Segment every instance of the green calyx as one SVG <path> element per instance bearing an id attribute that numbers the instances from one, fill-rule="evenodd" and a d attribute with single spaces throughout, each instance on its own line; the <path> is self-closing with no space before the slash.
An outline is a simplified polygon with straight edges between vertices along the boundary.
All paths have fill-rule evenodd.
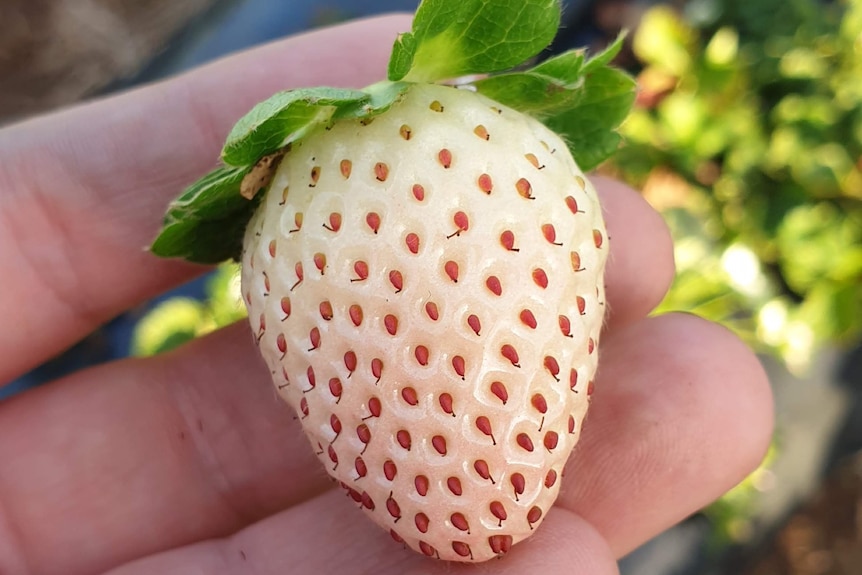
<path id="1" fill-rule="evenodd" d="M 412 30 L 396 38 L 388 69 L 388 79 L 360 90 L 315 87 L 280 92 L 255 106 L 231 130 L 221 152 L 223 165 L 191 185 L 169 206 L 162 229 L 150 249 L 157 256 L 187 259 L 196 263 L 213 264 L 240 256 L 245 228 L 254 212 L 274 170 L 292 145 L 340 120 L 368 120 L 394 106 L 414 83 L 470 82 L 477 91 L 505 105 L 538 118 L 565 140 L 580 167 L 587 172 L 612 155 L 621 141 L 616 130 L 629 113 L 635 97 L 635 81 L 609 64 L 622 46 L 622 37 L 601 53 L 588 59 L 582 50 L 568 51 L 529 68 L 513 70 L 545 49 L 553 39 L 560 24 L 559 0 L 423 0 L 415 15 Z"/>

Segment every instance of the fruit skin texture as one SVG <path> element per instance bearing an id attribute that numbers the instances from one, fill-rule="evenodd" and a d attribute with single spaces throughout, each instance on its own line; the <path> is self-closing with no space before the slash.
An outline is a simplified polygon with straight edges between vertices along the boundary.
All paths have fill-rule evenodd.
<path id="1" fill-rule="evenodd" d="M 538 528 L 558 495 L 564 465 L 579 437 L 591 393 L 604 314 L 603 272 L 609 246 L 596 192 L 578 168 L 563 141 L 537 121 L 466 89 L 416 84 L 392 109 L 368 122 L 345 120 L 306 138 L 285 155 L 245 236 L 243 259 L 243 292 L 254 334 L 281 397 L 293 406 L 323 466 L 378 525 L 420 553 L 447 560 L 482 561 L 503 554 Z"/>

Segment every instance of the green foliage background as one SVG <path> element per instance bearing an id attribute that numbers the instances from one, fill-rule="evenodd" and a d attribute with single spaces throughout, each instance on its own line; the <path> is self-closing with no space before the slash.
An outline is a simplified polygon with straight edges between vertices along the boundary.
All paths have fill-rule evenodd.
<path id="1" fill-rule="evenodd" d="M 642 66 L 637 79 L 642 90 L 637 108 L 623 128 L 627 142 L 607 169 L 637 187 L 666 216 L 677 242 L 678 279 L 661 309 L 687 309 L 730 326 L 758 349 L 777 353 L 792 370 L 804 370 L 820 345 L 858 341 L 862 327 L 862 0 L 819 2 L 812 0 L 694 0 L 681 12 L 662 5 L 647 11 L 633 40 L 633 49 Z"/>

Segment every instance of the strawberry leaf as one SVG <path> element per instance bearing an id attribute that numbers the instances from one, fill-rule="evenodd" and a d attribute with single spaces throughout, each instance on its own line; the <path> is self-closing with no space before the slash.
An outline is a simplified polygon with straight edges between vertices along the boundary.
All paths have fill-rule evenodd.
<path id="1" fill-rule="evenodd" d="M 614 154 L 620 144 L 621 138 L 616 130 L 628 115 L 636 96 L 636 83 L 630 76 L 614 68 L 604 67 L 595 70 L 584 78 L 584 84 L 580 91 L 580 97 L 575 105 L 563 113 L 542 119 L 545 124 L 561 136 L 567 143 L 580 168 L 585 171 L 592 170 L 609 157 Z"/>
<path id="2" fill-rule="evenodd" d="M 247 166 L 254 163 L 261 157 L 271 153 L 299 139 L 317 127 L 327 123 L 342 108 L 352 107 L 367 100 L 370 96 L 362 91 L 320 87 L 279 92 L 268 99 L 258 104 L 236 124 L 229 134 L 221 154 L 222 159 L 226 164 L 234 166 Z"/>
<path id="3" fill-rule="evenodd" d="M 220 167 L 200 179 L 187 188 L 182 195 L 169 206 L 164 222 L 164 226 L 150 248 L 153 253 L 158 256 L 183 258 L 193 262 L 209 264 L 236 257 L 241 244 L 244 229 L 258 202 L 254 200 L 250 201 L 240 195 L 240 186 L 243 179 L 250 170 L 246 168 Z"/>
<path id="4" fill-rule="evenodd" d="M 400 36 L 395 44 L 389 67 L 389 79 L 393 81 L 435 82 L 475 74 L 493 73 L 506 70 L 522 63 L 548 46 L 555 36 L 560 23 L 560 0 L 423 0 L 418 8 L 414 19 L 412 32 Z"/>
<path id="5" fill-rule="evenodd" d="M 527 72 L 519 72 L 492 76 L 474 83 L 477 90 L 484 95 L 498 102 L 539 118 L 565 111 L 573 106 L 579 97 L 579 92 L 568 87 L 556 79 L 538 74 L 531 70 Z"/>

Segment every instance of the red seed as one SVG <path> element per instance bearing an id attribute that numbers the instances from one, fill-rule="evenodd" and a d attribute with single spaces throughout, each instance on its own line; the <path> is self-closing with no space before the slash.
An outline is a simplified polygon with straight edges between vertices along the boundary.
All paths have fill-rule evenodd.
<path id="1" fill-rule="evenodd" d="M 518 500 L 518 496 L 523 494 L 525 490 L 525 480 L 524 476 L 520 473 L 516 473 L 511 474 L 510 481 L 514 490 L 516 496 L 516 500 Z"/>
<path id="2" fill-rule="evenodd" d="M 316 253 L 313 258 L 314 263 L 316 268 L 321 272 L 321 275 L 323 275 L 325 270 L 327 260 L 325 255 L 321 253 Z"/>
<path id="3" fill-rule="evenodd" d="M 355 459 L 355 464 L 354 466 L 357 473 L 360 478 L 367 476 L 367 467 L 364 461 L 360 456 Z"/>
<path id="4" fill-rule="evenodd" d="M 291 300 L 287 297 L 283 297 L 280 302 L 282 311 L 286 316 L 281 320 L 283 321 L 288 318 L 291 314 Z"/>
<path id="5" fill-rule="evenodd" d="M 541 394 L 538 393 L 532 396 L 531 401 L 532 406 L 541 414 L 546 414 L 548 408 L 546 398 Z"/>
<path id="6" fill-rule="evenodd" d="M 440 150 L 438 154 L 438 158 L 439 162 L 444 169 L 449 169 L 452 164 L 452 155 L 449 150 L 444 148 Z"/>
<path id="7" fill-rule="evenodd" d="M 481 325 L 479 318 L 475 315 L 472 314 L 468 317 L 467 322 L 469 326 L 477 336 L 480 335 Z"/>
<path id="8" fill-rule="evenodd" d="M 430 522 L 426 514 L 420 512 L 414 516 L 414 521 L 417 528 L 421 533 L 427 533 L 429 526 Z"/>
<path id="9" fill-rule="evenodd" d="M 424 201 L 425 196 L 425 192 L 424 187 L 418 184 L 415 184 L 412 189 L 413 196 L 419 201 Z"/>
<path id="10" fill-rule="evenodd" d="M 390 530 L 390 534 L 393 539 L 396 543 L 405 543 L 405 540 L 395 531 L 394 530 Z"/>
<path id="11" fill-rule="evenodd" d="M 329 382 L 329 387 L 331 395 L 337 399 L 336 404 L 339 401 L 343 392 L 343 388 L 341 380 L 337 378 L 331 378 Z"/>
<path id="12" fill-rule="evenodd" d="M 297 212 L 294 217 L 295 229 L 291 230 L 290 229 L 290 233 L 297 232 L 301 230 L 303 222 L 303 215 L 301 212 Z M 288 191 L 286 187 L 285 192 Z"/>
<path id="13" fill-rule="evenodd" d="M 439 312 L 437 306 L 434 302 L 427 302 L 425 307 L 426 313 L 431 320 L 436 321 L 439 319 Z"/>
<path id="14" fill-rule="evenodd" d="M 566 337 L 573 337 L 571 330 L 571 323 L 568 317 L 563 315 L 559 315 L 559 324 L 562 334 Z"/>
<path id="15" fill-rule="evenodd" d="M 429 487 L 429 481 L 427 477 L 423 475 L 417 475 L 414 480 L 414 485 L 418 494 L 423 497 L 427 494 Z"/>
<path id="16" fill-rule="evenodd" d="M 453 368 L 457 375 L 463 380 L 465 376 L 466 367 L 464 358 L 457 355 L 453 357 L 452 362 Z"/>
<path id="17" fill-rule="evenodd" d="M 356 355 L 353 351 L 349 351 L 344 354 L 344 363 L 346 368 L 349 373 L 348 378 L 355 371 L 357 364 L 357 359 Z"/>
<path id="18" fill-rule="evenodd" d="M 389 168 L 387 164 L 380 162 L 375 164 L 374 169 L 375 178 L 379 181 L 382 182 L 386 181 L 389 175 Z"/>
<path id="19" fill-rule="evenodd" d="M 570 370 L 570 375 L 569 379 L 570 389 L 575 392 L 575 388 L 578 382 L 578 371 L 574 368 Z"/>
<path id="20" fill-rule="evenodd" d="M 412 440 L 410 435 L 408 431 L 401 429 L 396 434 L 396 439 L 400 446 L 406 450 L 410 450 L 412 444 Z"/>
<path id="21" fill-rule="evenodd" d="M 308 416 L 309 414 L 309 410 L 308 406 L 307 399 L 306 397 L 302 397 L 300 401 L 300 409 L 303 414 L 303 416 Z"/>
<path id="22" fill-rule="evenodd" d="M 582 297 L 577 295 L 576 300 L 580 316 L 581 315 L 585 315 L 586 311 L 586 302 L 585 298 Z"/>
<path id="23" fill-rule="evenodd" d="M 427 366 L 429 361 L 429 351 L 426 346 L 418 345 L 415 350 L 415 356 L 419 364 L 423 366 Z"/>
<path id="24" fill-rule="evenodd" d="M 340 420 L 334 413 L 330 417 L 330 426 L 337 437 L 340 434 L 342 430 L 342 425 Z"/>
<path id="25" fill-rule="evenodd" d="M 550 452 L 558 446 L 559 437 L 557 433 L 553 431 L 549 431 L 545 434 L 544 441 L 544 445 Z"/>
<path id="26" fill-rule="evenodd" d="M 513 538 L 509 535 L 493 535 L 488 538 L 488 542 L 492 552 L 499 555 L 507 553 L 511 548 L 513 544 Z"/>
<path id="27" fill-rule="evenodd" d="M 439 435 L 432 436 L 432 445 L 437 452 L 441 455 L 447 455 L 447 447 L 445 438 Z"/>
<path id="28" fill-rule="evenodd" d="M 310 385 L 311 389 L 314 389 L 316 385 L 316 378 L 315 373 L 312 366 L 307 367 L 307 373 L 306 373 L 308 381 Z"/>
<path id="29" fill-rule="evenodd" d="M 367 425 L 363 423 L 357 427 L 357 437 L 359 438 L 360 442 L 366 445 L 370 442 L 371 438 L 371 434 L 370 430 Z"/>
<path id="30" fill-rule="evenodd" d="M 430 557 L 436 555 L 436 552 L 435 548 L 423 541 L 419 541 L 419 547 L 423 554 Z"/>
<path id="31" fill-rule="evenodd" d="M 324 224 L 324 227 L 329 230 L 337 233 L 340 229 L 342 224 L 342 217 L 340 213 L 334 212 L 329 215 L 329 224 Z"/>
<path id="32" fill-rule="evenodd" d="M 368 402 L 369 411 L 372 417 L 379 417 L 382 409 L 382 405 L 380 399 L 376 397 L 371 397 Z"/>
<path id="33" fill-rule="evenodd" d="M 455 234 L 460 234 L 460 232 L 466 232 L 469 228 L 469 220 L 467 215 L 463 211 L 458 211 L 454 216 L 453 220 L 458 230 Z"/>
<path id="34" fill-rule="evenodd" d="M 474 133 L 480 138 L 486 140 L 486 141 L 490 139 L 489 133 L 485 126 L 479 125 L 474 129 Z"/>
<path id="35" fill-rule="evenodd" d="M 285 335 L 280 333 L 277 337 L 277 347 L 279 351 L 282 355 L 283 358 L 286 353 L 287 347 Z"/>
<path id="36" fill-rule="evenodd" d="M 501 400 L 504 405 L 508 402 L 508 393 L 506 388 L 502 382 L 496 381 L 491 384 L 490 388 L 492 393 Z"/>
<path id="37" fill-rule="evenodd" d="M 461 496 L 463 492 L 461 482 L 459 478 L 455 477 L 449 477 L 447 480 L 447 486 L 451 493 L 457 496 Z"/>
<path id="38" fill-rule="evenodd" d="M 397 293 L 401 292 L 403 288 L 403 277 L 400 271 L 396 270 L 392 270 L 389 274 L 389 280 L 391 284 L 395 289 Z"/>
<path id="39" fill-rule="evenodd" d="M 533 506 L 529 511 L 527 515 L 527 520 L 530 525 L 534 524 L 540 520 L 542 516 L 542 510 L 537 506 Z"/>
<path id="40" fill-rule="evenodd" d="M 492 501 L 489 507 L 492 514 L 501 522 L 507 519 L 507 513 L 505 507 L 501 502 L 497 501 Z"/>
<path id="41" fill-rule="evenodd" d="M 455 512 L 450 517 L 450 521 L 452 525 L 461 531 L 469 531 L 469 525 L 464 515 L 459 512 Z"/>
<path id="42" fill-rule="evenodd" d="M 568 433 L 570 434 L 574 434 L 575 432 L 576 423 L 574 417 L 570 414 L 568 421 Z"/>
<path id="43" fill-rule="evenodd" d="M 517 442 L 520 447 L 529 452 L 533 452 L 534 448 L 531 438 L 525 433 L 520 433 L 517 437 Z"/>
<path id="44" fill-rule="evenodd" d="M 487 436 L 491 437 L 494 445 L 496 445 L 496 442 L 494 438 L 493 433 L 489 419 L 485 416 L 479 416 L 476 420 L 476 425 L 479 430 Z"/>
<path id="45" fill-rule="evenodd" d="M 588 343 L 588 353 L 590 354 L 594 353 L 595 349 L 595 341 L 593 338 L 589 338 Z"/>
<path id="46" fill-rule="evenodd" d="M 320 348 L 320 330 L 316 327 L 311 330 L 309 337 L 312 348 L 308 351 L 311 351 Z"/>
<path id="47" fill-rule="evenodd" d="M 401 512 L 400 508 L 390 492 L 390 494 L 386 502 L 387 510 L 391 516 L 397 520 L 401 518 Z"/>
<path id="48" fill-rule="evenodd" d="M 380 215 L 374 212 L 371 212 L 366 215 L 366 222 L 368 226 L 373 232 L 374 234 L 378 233 L 381 223 Z"/>
<path id="49" fill-rule="evenodd" d="M 392 481 L 396 477 L 397 473 L 397 468 L 395 464 L 392 460 L 386 460 L 383 465 L 384 475 L 387 479 L 387 480 Z"/>
<path id="50" fill-rule="evenodd" d="M 593 237 L 595 246 L 600 249 L 602 247 L 603 243 L 603 235 L 601 231 L 594 228 L 593 233 Z"/>
<path id="51" fill-rule="evenodd" d="M 574 272 L 584 271 L 584 269 L 581 265 L 581 258 L 578 252 L 573 251 L 570 255 L 572 268 Z"/>
<path id="52" fill-rule="evenodd" d="M 454 416 L 453 405 L 453 400 L 452 396 L 448 393 L 443 392 L 439 397 L 439 402 L 442 409 L 445 413 Z"/>
<path id="53" fill-rule="evenodd" d="M 540 268 L 536 268 L 532 273 L 533 280 L 536 285 L 545 290 L 548 286 L 548 278 L 544 270 Z"/>
<path id="54" fill-rule="evenodd" d="M 369 273 L 369 269 L 368 264 L 364 261 L 360 260 L 354 263 L 354 271 L 357 277 L 351 280 L 351 282 L 360 281 L 365 281 L 368 277 Z"/>
<path id="55" fill-rule="evenodd" d="M 459 265 L 455 262 L 450 260 L 445 263 L 444 268 L 446 273 L 451 280 L 456 283 L 458 282 L 459 270 Z"/>
<path id="56" fill-rule="evenodd" d="M 491 176 L 487 174 L 483 173 L 478 179 L 477 183 L 480 190 L 486 194 L 490 194 L 493 190 L 493 182 Z"/>
<path id="57" fill-rule="evenodd" d="M 297 282 L 292 286 L 291 291 L 297 287 L 304 279 L 304 272 L 303 267 L 301 262 L 295 263 L 295 273 L 297 277 Z"/>
<path id="58" fill-rule="evenodd" d="M 363 320 L 363 313 L 362 309 L 358 304 L 350 305 L 349 311 L 349 315 L 353 324 L 358 327 L 360 326 Z"/>
<path id="59" fill-rule="evenodd" d="M 520 316 L 519 316 L 522 323 L 532 329 L 536 329 L 537 325 L 537 321 L 532 311 L 526 309 L 521 311 Z"/>
<path id="60" fill-rule="evenodd" d="M 376 379 L 375 383 L 379 382 L 382 374 L 383 366 L 383 362 L 378 358 L 374 358 L 371 363 L 371 368 L 372 374 Z"/>
<path id="61" fill-rule="evenodd" d="M 337 465 L 338 461 L 337 453 L 331 443 L 328 447 L 328 456 L 333 463 Z"/>
<path id="62" fill-rule="evenodd" d="M 414 254 L 418 253 L 420 245 L 420 241 L 418 235 L 414 233 L 409 233 L 406 237 L 406 244 L 410 252 Z"/>
<path id="63" fill-rule="evenodd" d="M 544 359 L 544 366 L 550 373 L 555 380 L 559 382 L 559 375 L 560 369 L 559 365 L 557 361 L 554 357 L 550 356 L 546 356 Z"/>
<path id="64" fill-rule="evenodd" d="M 412 406 L 416 406 L 418 403 L 418 397 L 417 393 L 415 389 L 411 387 L 406 387 L 402 389 L 402 397 L 406 403 Z"/>
<path id="65" fill-rule="evenodd" d="M 264 289 L 265 295 L 269 295 L 269 294 L 271 290 L 270 281 L 268 276 L 266 272 L 263 272 L 264 282 Z"/>
<path id="66" fill-rule="evenodd" d="M 457 541 L 452 541 L 452 547 L 456 554 L 463 557 L 467 557 L 472 555 L 469 545 L 465 543 Z"/>
<path id="67" fill-rule="evenodd" d="M 571 196 L 565 197 L 565 202 L 570 211 L 574 214 L 581 213 L 578 207 L 578 204 L 575 198 Z"/>
<path id="68" fill-rule="evenodd" d="M 481 459 L 474 462 L 474 468 L 480 477 L 485 480 L 491 480 L 492 484 L 495 481 L 491 478 L 489 466 L 486 461 Z"/>
<path id="69" fill-rule="evenodd" d="M 347 485 L 342 482 L 342 486 L 347 492 L 350 497 L 357 503 L 362 503 L 362 494 L 358 492 L 358 491 Z"/>
<path id="70" fill-rule="evenodd" d="M 504 344 L 501 349 L 501 355 L 509 361 L 515 367 L 520 367 L 519 362 L 519 357 L 517 352 L 514 347 L 508 344 Z"/>
<path id="71" fill-rule="evenodd" d="M 594 388 L 594 382 L 589 380 L 587 390 L 587 395 L 590 396 L 593 394 Z"/>
<path id="72" fill-rule="evenodd" d="M 557 246 L 561 246 L 562 244 L 556 241 L 556 232 L 554 226 L 551 224 L 544 224 L 542 227 L 542 231 L 545 238 L 548 242 L 552 244 Z"/>
<path id="73" fill-rule="evenodd" d="M 396 335 L 398 327 L 398 321 L 397 317 L 391 314 L 387 314 L 384 318 L 384 325 L 387 332 L 391 335 Z"/>
<path id="74" fill-rule="evenodd" d="M 524 178 L 520 178 L 516 183 L 516 189 L 519 195 L 527 199 L 533 199 L 532 194 L 532 186 L 530 182 Z"/>
<path id="75" fill-rule="evenodd" d="M 502 288 L 501 283 L 498 277 L 494 276 L 490 276 L 486 281 L 486 286 L 494 295 L 499 296 L 502 294 Z"/>
<path id="76" fill-rule="evenodd" d="M 544 482 L 545 488 L 551 488 L 556 483 L 557 477 L 557 472 L 551 468 L 546 475 Z"/>
<path id="77" fill-rule="evenodd" d="M 350 177 L 352 170 L 352 163 L 349 159 L 345 159 L 340 161 L 340 171 L 343 177 L 346 179 Z"/>
<path id="78" fill-rule="evenodd" d="M 515 239 L 513 232 L 507 230 L 502 233 L 500 237 L 500 241 L 503 247 L 508 251 L 520 251 L 514 247 Z"/>
<path id="79" fill-rule="evenodd" d="M 323 320 L 328 321 L 332 319 L 333 315 L 333 309 L 330 301 L 322 301 L 319 306 L 319 311 L 321 316 Z"/>
<path id="80" fill-rule="evenodd" d="M 372 499 L 368 493 L 363 491 L 362 494 L 362 505 L 368 509 L 373 510 L 375 509 L 375 505 Z"/>
<path id="81" fill-rule="evenodd" d="M 268 249 L 270 256 L 274 258 L 276 256 L 276 252 L 277 244 L 276 240 L 271 240 L 269 244 Z"/>

